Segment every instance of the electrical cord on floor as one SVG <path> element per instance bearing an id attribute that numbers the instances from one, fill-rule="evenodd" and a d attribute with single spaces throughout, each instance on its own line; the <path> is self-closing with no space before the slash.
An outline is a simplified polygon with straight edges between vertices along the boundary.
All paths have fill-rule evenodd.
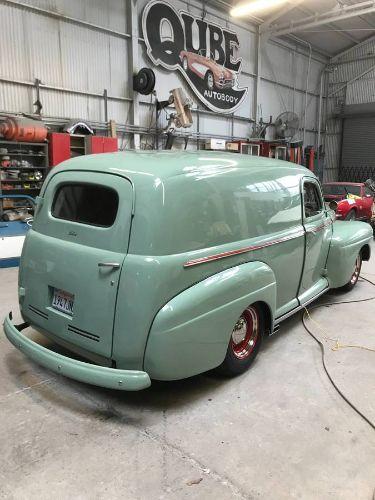
<path id="1" fill-rule="evenodd" d="M 332 338 L 327 336 L 325 331 L 319 322 L 318 322 L 312 318 L 310 314 L 308 309 L 305 307 L 302 308 L 305 310 L 306 315 L 310 321 L 316 325 L 318 329 L 322 332 L 324 340 L 329 341 L 331 341 L 335 343 L 334 347 L 330 347 L 332 351 L 337 351 L 342 348 L 357 348 L 370 351 L 375 353 L 375 349 L 366 346 L 351 344 L 340 344 L 339 339 L 337 338 Z"/>
<path id="2" fill-rule="evenodd" d="M 365 415 L 346 397 L 335 383 L 326 366 L 324 352 L 324 346 L 322 341 L 314 335 L 314 334 L 309 328 L 306 323 L 306 316 L 308 316 L 314 323 L 319 324 L 313 320 L 312 320 L 311 316 L 306 308 L 304 308 L 305 310 L 302 316 L 302 323 L 304 327 L 307 332 L 318 344 L 320 348 L 322 357 L 322 362 L 324 370 L 329 380 L 335 389 L 338 393 L 344 400 L 362 419 L 368 423 L 373 430 L 375 430 L 375 424 Z M 369 298 L 346 301 L 341 301 L 325 303 L 313 306 L 310 310 L 319 308 L 325 306 L 331 306 L 341 304 L 356 303 L 368 301 L 375 300 L 375 296 Z M 325 336 L 325 340 L 332 340 L 337 343 L 339 347 L 356 347 L 363 348 L 369 350 L 374 351 L 374 349 L 368 348 L 361 346 L 340 346 L 337 339 L 331 339 Z M 362 276 L 360 277 L 375 287 L 375 283 L 368 279 Z"/>

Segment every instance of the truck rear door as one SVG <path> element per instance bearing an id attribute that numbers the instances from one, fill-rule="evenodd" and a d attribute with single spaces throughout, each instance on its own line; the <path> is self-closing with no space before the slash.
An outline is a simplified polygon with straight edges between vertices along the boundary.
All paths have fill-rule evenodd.
<path id="1" fill-rule="evenodd" d="M 111 174 L 77 170 L 59 172 L 51 178 L 39 205 L 34 223 L 25 242 L 20 269 L 20 295 L 21 309 L 25 318 L 48 333 L 78 347 L 105 357 L 111 357 L 114 318 L 119 275 L 127 252 L 133 204 L 133 191 L 131 183 L 123 177 Z"/>

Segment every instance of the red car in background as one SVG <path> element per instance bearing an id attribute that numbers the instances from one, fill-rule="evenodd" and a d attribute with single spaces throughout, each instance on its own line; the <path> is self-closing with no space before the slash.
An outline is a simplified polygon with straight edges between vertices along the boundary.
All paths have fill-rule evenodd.
<path id="1" fill-rule="evenodd" d="M 323 183 L 323 193 L 325 202 L 336 212 L 336 218 L 340 220 L 362 220 L 367 222 L 371 222 L 373 215 L 374 193 L 362 183 L 338 182 Z"/>

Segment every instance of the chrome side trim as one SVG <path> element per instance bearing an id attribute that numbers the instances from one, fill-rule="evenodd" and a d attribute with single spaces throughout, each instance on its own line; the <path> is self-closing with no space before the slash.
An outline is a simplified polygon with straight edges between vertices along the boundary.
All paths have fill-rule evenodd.
<path id="1" fill-rule="evenodd" d="M 204 257 L 191 260 L 186 262 L 183 266 L 185 268 L 190 267 L 225 258 L 246 253 L 253 251 L 258 250 L 278 244 L 298 238 L 305 235 L 305 231 L 301 230 L 289 236 L 267 242 L 257 245 L 244 247 L 239 249 L 220 253 Z"/>
<path id="2" fill-rule="evenodd" d="M 274 331 L 279 325 L 279 323 L 283 321 L 301 310 L 303 306 L 300 305 L 296 307 L 292 309 L 292 310 L 277 318 L 275 318 L 274 322 L 275 326 Z"/>
<path id="3" fill-rule="evenodd" d="M 272 333 L 275 333 L 276 328 L 278 329 L 280 323 L 291 316 L 300 311 L 305 307 L 317 299 L 324 294 L 329 290 L 328 286 L 307 301 L 281 316 L 277 318 L 275 318 L 274 323 L 274 332 Z"/>
<path id="4" fill-rule="evenodd" d="M 311 298 L 307 301 L 302 304 L 301 303 L 301 308 L 302 308 L 308 305 L 312 302 L 317 299 L 324 294 L 329 290 L 329 286 L 328 286 L 325 288 L 316 295 Z"/>
<path id="5" fill-rule="evenodd" d="M 327 221 L 318 226 L 314 228 L 312 228 L 308 230 L 306 230 L 306 233 L 312 233 L 314 234 L 325 228 L 330 226 L 333 222 L 330 218 L 329 221 Z"/>

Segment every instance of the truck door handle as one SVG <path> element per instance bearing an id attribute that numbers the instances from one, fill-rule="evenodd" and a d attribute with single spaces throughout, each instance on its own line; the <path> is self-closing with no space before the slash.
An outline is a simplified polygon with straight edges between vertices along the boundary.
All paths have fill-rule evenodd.
<path id="1" fill-rule="evenodd" d="M 118 269 L 120 268 L 120 264 L 119 263 L 107 262 L 99 262 L 98 265 L 98 267 L 109 267 L 113 269 Z"/>

